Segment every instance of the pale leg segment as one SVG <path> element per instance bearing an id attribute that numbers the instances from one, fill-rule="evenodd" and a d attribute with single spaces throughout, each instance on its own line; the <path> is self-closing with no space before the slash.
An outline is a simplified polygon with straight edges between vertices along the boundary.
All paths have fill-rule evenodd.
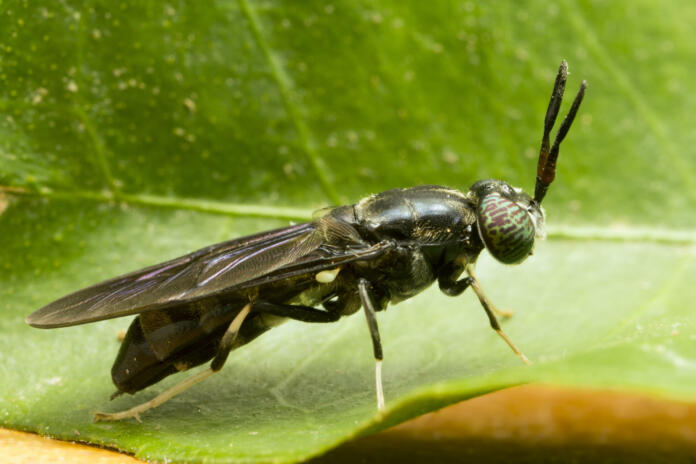
<path id="1" fill-rule="evenodd" d="M 177 384 L 150 400 L 127 410 L 114 413 L 109 413 L 95 412 L 93 419 L 95 422 L 102 421 L 116 421 L 130 418 L 134 418 L 139 422 L 141 422 L 139 415 L 144 412 L 160 405 L 194 385 L 209 377 L 216 372 L 209 368 L 207 368 Z"/>
<path id="2" fill-rule="evenodd" d="M 109 413 L 95 412 L 93 419 L 95 422 L 100 421 L 116 421 L 130 418 L 134 418 L 140 422 L 140 414 L 162 404 L 196 384 L 204 380 L 212 375 L 217 371 L 211 368 L 207 368 L 175 385 L 152 399 L 127 410 L 114 413 Z M 244 320 L 251 310 L 252 304 L 249 303 L 238 313 L 230 324 L 222 340 L 228 343 L 236 338 L 238 332 Z"/>
<path id="3" fill-rule="evenodd" d="M 526 364 L 531 364 L 528 358 L 523 354 L 503 331 L 494 313 L 499 312 L 486 296 L 481 287 L 479 282 L 474 275 L 472 266 L 470 264 L 466 269 L 468 274 L 472 280 L 471 286 L 488 316 L 491 326 L 496 332 L 508 345 L 519 358 Z"/>
<path id="4" fill-rule="evenodd" d="M 379 411 L 383 411 L 385 408 L 385 402 L 383 389 L 382 382 L 382 360 L 376 360 L 376 367 L 375 371 L 376 385 L 377 403 L 377 407 Z"/>
<path id="5" fill-rule="evenodd" d="M 514 311 L 505 309 L 499 309 L 488 300 L 487 299 L 490 308 L 496 316 L 506 319 L 510 318 L 514 316 Z M 473 265 L 469 264 L 466 268 L 467 274 L 477 282 L 479 290 L 482 294 L 482 291 L 480 285 L 473 271 Z M 480 294 L 476 290 L 477 295 Z"/>
<path id="6" fill-rule="evenodd" d="M 380 337 L 377 323 L 375 306 L 370 291 L 370 283 L 365 279 L 360 279 L 358 287 L 362 305 L 364 310 L 373 344 L 373 351 L 376 363 L 375 371 L 376 385 L 377 405 L 378 411 L 383 411 L 385 407 L 385 402 L 382 383 L 382 374 L 381 370 L 383 355 Z"/>

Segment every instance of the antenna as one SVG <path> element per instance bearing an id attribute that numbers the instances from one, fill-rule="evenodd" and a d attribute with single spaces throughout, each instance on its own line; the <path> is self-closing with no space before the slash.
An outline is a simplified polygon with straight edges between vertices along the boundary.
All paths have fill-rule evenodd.
<path id="1" fill-rule="evenodd" d="M 568 113 L 562 122 L 554 141 L 550 148 L 549 137 L 559 111 L 563 96 L 568 72 L 567 62 L 563 60 L 559 68 L 545 118 L 544 129 L 537 169 L 537 174 L 534 200 L 540 204 L 546 194 L 549 186 L 554 180 L 557 160 L 561 143 L 567 134 L 583 99 L 587 83 L 583 81 Z"/>

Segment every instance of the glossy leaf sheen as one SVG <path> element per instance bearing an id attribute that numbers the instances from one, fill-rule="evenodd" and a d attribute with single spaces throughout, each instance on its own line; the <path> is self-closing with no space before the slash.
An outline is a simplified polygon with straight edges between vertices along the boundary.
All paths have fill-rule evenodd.
<path id="1" fill-rule="evenodd" d="M 544 2 L 481 4 L 470 2 L 240 2 L 162 2 L 72 3 L 6 1 L 0 5 L 0 192 L 20 188 L 31 193 L 11 196 L 0 193 L 0 425 L 116 447 L 148 459 L 199 462 L 299 461 L 358 434 L 368 433 L 457 400 L 523 382 L 622 389 L 691 400 L 696 399 L 695 237 L 696 163 L 692 117 L 696 92 L 692 77 L 694 7 L 680 3 Z M 563 228 L 520 266 L 504 267 L 483 253 L 477 274 L 495 304 L 517 311 L 504 330 L 535 363 L 524 367 L 491 329 L 473 293 L 450 299 L 434 289 L 378 315 L 385 352 L 384 377 L 388 414 L 376 415 L 371 345 L 362 315 L 325 325 L 287 323 L 232 354 L 223 372 L 144 416 L 144 422 L 91 423 L 91 411 L 128 408 L 182 379 L 181 374 L 135 396 L 111 401 L 110 366 L 118 349 L 117 331 L 128 327 L 128 318 L 45 332 L 24 325 L 25 315 L 56 298 L 105 278 L 168 259 L 217 241 L 281 225 L 315 208 L 399 186 L 436 182 L 465 190 L 476 180 L 493 176 L 532 189 L 543 115 L 555 72 L 562 57 L 570 63 L 569 93 L 585 77 L 591 87 L 561 152 L 558 174 L 544 202 L 551 225 Z"/>

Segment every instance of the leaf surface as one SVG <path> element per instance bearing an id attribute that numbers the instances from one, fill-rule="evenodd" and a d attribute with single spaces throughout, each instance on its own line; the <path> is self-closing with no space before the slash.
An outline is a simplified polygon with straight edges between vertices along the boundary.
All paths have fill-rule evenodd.
<path id="1" fill-rule="evenodd" d="M 544 2 L 484 4 L 453 2 L 264 2 L 244 1 L 60 3 L 11 1 L 0 4 L 0 238 L 0 353 L 0 416 L 3 426 L 111 446 L 150 460 L 193 462 L 292 462 L 306 459 L 356 435 L 376 431 L 413 416 L 471 396 L 525 382 L 626 390 L 689 400 L 696 399 L 695 242 L 696 146 L 690 122 L 696 94 L 690 70 L 696 50 L 691 39 L 696 7 L 677 3 Z M 473 293 L 450 299 L 433 289 L 378 315 L 385 351 L 384 380 L 388 411 L 383 417 L 376 414 L 371 346 L 362 316 L 322 326 L 289 322 L 234 353 L 220 373 L 143 417 L 144 422 L 91 423 L 92 410 L 120 410 L 146 400 L 184 377 L 181 373 L 134 397 L 107 400 L 113 389 L 108 371 L 118 349 L 117 332 L 130 324 L 128 318 L 45 332 L 24 325 L 26 315 L 54 299 L 97 281 L 168 259 L 215 242 L 308 218 L 315 207 L 354 201 L 367 194 L 399 186 L 438 183 L 466 190 L 475 180 L 494 176 L 531 190 L 543 116 L 557 66 L 563 57 L 570 63 L 569 94 L 586 78 L 591 84 L 575 125 L 562 147 L 557 178 L 545 200 L 551 236 L 523 266 L 503 267 L 483 253 L 477 273 L 488 295 L 498 306 L 516 310 L 503 328 L 535 364 L 524 367 L 492 330 Z"/>

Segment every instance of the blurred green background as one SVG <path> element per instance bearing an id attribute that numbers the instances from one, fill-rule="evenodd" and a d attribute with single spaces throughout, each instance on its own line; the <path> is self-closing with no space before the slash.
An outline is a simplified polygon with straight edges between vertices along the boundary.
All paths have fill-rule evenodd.
<path id="1" fill-rule="evenodd" d="M 683 2 L 526 1 L 468 2 L 340 1 L 56 2 L 0 1 L 0 353 L 0 415 L 3 425 L 66 437 L 114 445 L 150 459 L 303 459 L 361 432 L 376 430 L 429 409 L 485 391 L 527 381 L 630 389 L 688 399 L 695 398 L 696 362 L 693 276 L 696 236 L 696 136 L 690 116 L 695 106 L 696 5 Z M 392 409 L 386 418 L 375 417 L 370 350 L 362 320 L 348 320 L 329 327 L 288 325 L 230 358 L 233 369 L 152 414 L 150 423 L 90 424 L 89 410 L 128 407 L 151 393 L 108 405 L 110 363 L 118 347 L 113 335 L 129 321 L 115 321 L 57 331 L 40 331 L 24 326 L 25 315 L 65 293 L 108 277 L 185 253 L 207 244 L 307 217 L 315 208 L 349 202 L 388 188 L 435 182 L 465 190 L 477 179 L 493 177 L 532 190 L 544 112 L 561 58 L 569 62 L 568 98 L 586 78 L 590 89 L 561 153 L 556 180 L 545 201 L 551 237 L 523 267 L 503 268 L 484 254 L 479 275 L 494 302 L 518 311 L 505 330 L 538 363 L 524 370 L 489 329 L 474 297 L 447 299 L 434 290 L 380 317 L 386 352 L 385 384 Z"/>

